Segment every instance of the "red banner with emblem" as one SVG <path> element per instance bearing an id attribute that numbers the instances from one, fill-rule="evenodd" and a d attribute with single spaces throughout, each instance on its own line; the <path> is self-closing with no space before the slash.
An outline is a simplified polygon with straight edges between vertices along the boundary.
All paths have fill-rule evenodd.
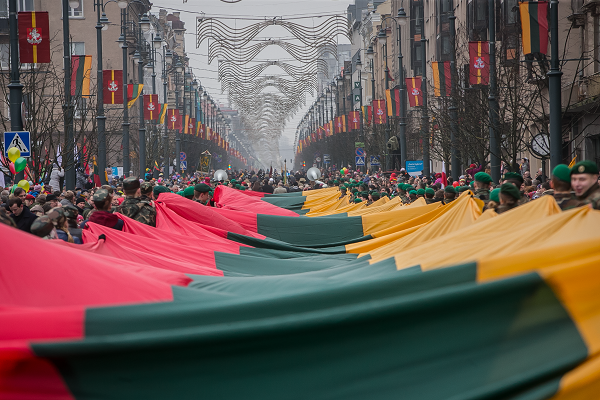
<path id="1" fill-rule="evenodd" d="M 123 70 L 103 70 L 103 104 L 123 104 Z"/>
<path id="2" fill-rule="evenodd" d="M 480 42 L 469 42 L 469 57 L 470 61 L 469 65 L 470 77 L 470 85 L 489 85 L 489 42 L 478 41 Z"/>
<path id="3" fill-rule="evenodd" d="M 373 100 L 372 109 L 373 107 L 373 118 L 374 124 L 382 124 L 386 123 L 387 117 L 386 103 L 385 100 Z"/>
<path id="4" fill-rule="evenodd" d="M 154 94 L 150 94 L 146 95 L 143 95 L 144 113 L 144 120 L 158 120 L 160 112 L 160 106 L 158 102 L 158 95 Z"/>
<path id="5" fill-rule="evenodd" d="M 181 130 L 182 127 L 182 123 L 181 116 L 178 109 L 168 109 L 167 111 L 168 125 L 168 129 L 179 130 Z"/>
<path id="6" fill-rule="evenodd" d="M 422 82 L 422 77 L 414 77 L 412 78 L 407 78 L 405 79 L 410 107 L 417 107 L 423 105 L 423 100 L 421 88 Z"/>
<path id="7" fill-rule="evenodd" d="M 360 115 L 359 111 L 352 111 L 349 113 L 348 122 L 349 126 L 351 130 L 359 130 L 360 128 Z"/>
<path id="8" fill-rule="evenodd" d="M 49 21 L 48 12 L 18 12 L 18 19 L 19 56 L 21 63 L 50 63 L 50 48 Z"/>

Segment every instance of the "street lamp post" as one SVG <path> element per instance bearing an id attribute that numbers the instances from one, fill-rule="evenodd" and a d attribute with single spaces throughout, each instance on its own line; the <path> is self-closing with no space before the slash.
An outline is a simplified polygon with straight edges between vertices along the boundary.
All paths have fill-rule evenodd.
<path id="1" fill-rule="evenodd" d="M 556 0 L 550 0 L 550 22 L 551 44 L 551 67 L 548 74 L 549 80 L 550 116 L 550 125 L 549 129 L 550 137 L 550 168 L 554 168 L 561 163 L 562 155 L 562 134 L 561 127 L 562 123 L 561 90 L 561 78 L 563 73 L 560 69 L 559 59 L 558 26 L 558 6 L 559 2 Z"/>
<path id="2" fill-rule="evenodd" d="M 394 20 L 397 24 L 397 34 L 398 56 L 398 73 L 399 85 L 400 107 L 399 133 L 400 155 L 400 166 L 405 169 L 406 165 L 407 151 L 406 144 L 406 120 L 407 116 L 406 97 L 406 87 L 403 64 L 403 59 L 401 35 L 401 28 L 406 25 L 407 20 L 407 16 L 403 7 L 399 8 L 397 16 Z"/>
<path id="3" fill-rule="evenodd" d="M 67 190 L 75 190 L 76 178 L 74 160 L 74 143 L 73 120 L 73 113 L 74 109 L 71 96 L 71 52 L 70 43 L 69 20 L 69 1 L 62 0 L 63 28 L 63 43 L 64 77 L 65 102 L 63 106 L 64 113 L 65 133 L 65 147 L 64 149 L 66 157 L 65 172 L 65 185 Z"/>
<path id="4" fill-rule="evenodd" d="M 129 129 L 130 124 L 129 121 L 127 88 L 128 64 L 128 46 L 126 37 L 127 33 L 127 2 L 123 8 L 121 3 L 118 4 L 121 9 L 121 35 L 118 40 L 119 43 L 122 49 L 123 65 L 123 82 L 124 86 L 123 95 L 123 120 L 122 124 L 123 136 L 122 140 L 123 156 L 123 172 L 124 176 L 128 175 L 130 170 Z"/>
<path id="5" fill-rule="evenodd" d="M 496 96 L 497 89 L 496 70 L 495 37 L 495 0 L 488 0 L 489 12 L 489 69 L 489 94 L 488 98 L 489 104 L 489 120 L 490 124 L 489 128 L 490 146 L 490 163 L 492 180 L 497 183 L 500 179 L 500 143 L 498 135 L 498 117 L 499 107 Z"/>
<path id="6" fill-rule="evenodd" d="M 387 59 L 388 56 L 387 51 L 387 36 L 386 31 L 383 27 L 379 32 L 377 37 L 382 43 L 383 56 L 385 68 L 384 67 L 385 81 L 385 90 L 387 91 L 389 88 L 389 71 Z M 390 169 L 390 156 L 389 151 L 387 148 L 387 143 L 390 138 L 390 118 L 388 117 L 386 121 L 385 136 L 385 140 L 386 146 L 384 147 L 385 155 L 385 170 Z"/>
<path id="7" fill-rule="evenodd" d="M 103 98 L 103 92 L 104 88 L 103 79 L 103 58 L 102 31 L 107 29 L 109 22 L 104 11 L 102 0 L 95 0 L 94 5 L 97 12 L 97 23 L 95 27 L 97 34 L 97 114 L 96 118 L 97 122 L 97 129 L 98 151 L 97 163 L 101 184 L 106 184 L 105 174 L 106 166 L 106 142 L 105 127 L 106 117 L 104 113 Z"/>
<path id="8" fill-rule="evenodd" d="M 457 151 L 457 134 L 458 128 L 457 121 L 458 123 L 456 100 L 457 94 L 456 81 L 455 77 L 457 77 L 456 64 L 456 36 L 455 23 L 456 17 L 452 8 L 451 13 L 449 17 L 450 29 L 452 40 L 451 57 L 450 64 L 452 80 L 450 106 L 449 105 L 450 119 L 451 149 L 451 174 L 453 181 L 459 181 L 459 163 Z"/>
<path id="9" fill-rule="evenodd" d="M 144 116 L 144 109 L 143 90 L 140 95 L 139 104 L 139 159 L 140 177 L 144 178 L 146 167 L 146 132 Z M 144 84 L 144 59 L 143 54 L 145 38 L 143 34 L 148 32 L 150 25 L 150 21 L 147 14 L 143 14 L 139 20 L 137 48 L 136 52 L 139 54 L 138 63 L 138 78 L 139 84 Z"/>
<path id="10" fill-rule="evenodd" d="M 9 91 L 11 131 L 23 131 L 23 125 L 21 115 L 21 109 L 23 86 L 20 81 L 19 64 L 18 34 L 17 7 L 17 0 L 9 0 L 9 18 L 10 40 L 10 59 L 11 63 L 10 68 L 10 84 L 8 85 Z M 24 178 L 24 173 L 20 172 L 15 175 L 14 181 L 17 182 Z M 69 49 L 65 48 L 65 66 L 68 62 L 70 68 L 70 54 L 66 53 Z M 65 113 L 65 124 L 68 120 Z M 65 86 L 67 81 L 65 77 Z M 66 99 L 67 93 L 64 94 Z M 70 88 L 69 95 L 70 97 Z"/>
<path id="11" fill-rule="evenodd" d="M 427 97 L 427 80 L 426 76 L 427 74 L 426 45 L 427 41 L 425 34 L 424 0 L 421 0 L 421 30 L 422 28 L 421 37 L 422 72 L 422 83 L 421 88 L 423 100 L 422 125 L 423 155 L 423 173 L 426 177 L 430 177 L 430 165 L 429 142 L 429 123 Z"/>
<path id="12" fill-rule="evenodd" d="M 162 58 L 163 60 L 162 78 L 163 84 L 163 100 L 165 104 L 168 104 L 167 89 L 167 65 L 172 63 L 172 54 L 170 49 L 166 49 L 166 46 L 163 46 Z M 163 156 L 164 160 L 164 168 L 163 177 L 165 178 L 169 176 L 169 154 L 168 127 L 168 122 L 165 122 L 163 128 L 163 140 L 164 148 L 163 147 L 164 154 Z"/>

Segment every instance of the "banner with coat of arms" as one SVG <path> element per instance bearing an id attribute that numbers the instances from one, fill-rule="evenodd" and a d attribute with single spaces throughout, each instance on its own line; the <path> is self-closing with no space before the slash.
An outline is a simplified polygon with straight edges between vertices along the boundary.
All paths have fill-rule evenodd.
<path id="1" fill-rule="evenodd" d="M 49 21 L 48 12 L 18 12 L 18 19 L 19 56 L 21 63 L 50 63 L 50 50 L 49 27 Z"/>
<path id="2" fill-rule="evenodd" d="M 103 104 L 123 104 L 123 70 L 103 70 Z"/>
<path id="3" fill-rule="evenodd" d="M 146 95 L 143 95 L 144 113 L 144 120 L 159 120 L 160 106 L 158 102 L 158 95 L 154 94 L 150 94 Z"/>
<path id="4" fill-rule="evenodd" d="M 489 42 L 485 41 L 479 41 L 477 42 L 469 42 L 469 57 L 470 85 L 489 85 Z"/>

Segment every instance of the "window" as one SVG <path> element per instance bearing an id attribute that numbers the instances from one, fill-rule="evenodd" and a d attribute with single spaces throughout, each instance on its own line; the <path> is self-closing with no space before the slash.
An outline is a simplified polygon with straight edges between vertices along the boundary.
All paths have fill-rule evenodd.
<path id="1" fill-rule="evenodd" d="M 10 45 L 7 43 L 4 43 L 0 44 L 0 68 L 4 69 L 8 69 L 10 65 L 9 66 L 10 60 Z"/>
<path id="2" fill-rule="evenodd" d="M 77 97 L 75 101 L 74 114 L 73 118 L 76 119 L 85 119 L 87 113 L 86 106 L 86 100 L 88 99 L 81 97 Z"/>
<path id="3" fill-rule="evenodd" d="M 9 18 L 9 11 L 8 4 L 8 0 L 0 0 L 0 18 Z"/>
<path id="4" fill-rule="evenodd" d="M 18 3 L 18 10 L 23 12 L 28 11 L 35 11 L 34 6 L 34 0 L 19 0 Z"/>
<path id="5" fill-rule="evenodd" d="M 75 8 L 69 7 L 69 18 L 83 18 L 83 0 L 79 0 L 79 6 Z"/>
<path id="6" fill-rule="evenodd" d="M 508 25 L 513 25 L 517 24 L 518 20 L 518 0 L 503 0 L 503 12 L 504 16 L 503 21 L 505 26 Z"/>
<path id="7" fill-rule="evenodd" d="M 85 55 L 85 42 L 71 42 L 71 55 Z"/>

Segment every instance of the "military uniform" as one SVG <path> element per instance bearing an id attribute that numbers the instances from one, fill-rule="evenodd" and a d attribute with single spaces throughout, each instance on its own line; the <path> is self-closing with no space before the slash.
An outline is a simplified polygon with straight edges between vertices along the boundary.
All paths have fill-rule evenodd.
<path id="1" fill-rule="evenodd" d="M 487 206 L 487 204 L 490 200 L 490 191 L 487 189 L 476 189 L 474 193 L 474 197 L 479 199 L 483 201 Z"/>
<path id="2" fill-rule="evenodd" d="M 126 216 L 144 224 L 155 227 L 156 225 L 156 211 L 149 200 L 131 195 L 127 195 L 125 200 L 117 207 L 116 211 Z M 139 180 L 133 177 L 123 180 L 123 189 L 126 191 L 132 191 L 136 189 L 140 189 L 140 184 Z"/>
<path id="3" fill-rule="evenodd" d="M 131 196 L 128 196 L 117 209 L 118 212 L 126 216 L 144 224 L 155 227 L 156 225 L 156 211 L 149 200 L 145 200 Z"/>
<path id="4" fill-rule="evenodd" d="M 582 205 L 589 204 L 593 208 L 600 211 L 600 184 L 596 183 L 589 188 L 582 196 L 577 196 L 576 199 L 580 201 Z"/>

